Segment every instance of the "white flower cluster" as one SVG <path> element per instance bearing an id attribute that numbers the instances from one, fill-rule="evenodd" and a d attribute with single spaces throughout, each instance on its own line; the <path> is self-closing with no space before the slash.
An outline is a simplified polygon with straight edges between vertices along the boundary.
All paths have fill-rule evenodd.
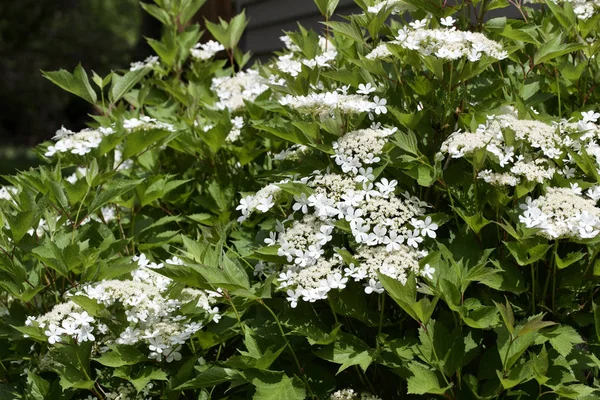
<path id="1" fill-rule="evenodd" d="M 382 151 L 387 142 L 386 138 L 395 133 L 398 128 L 373 128 L 359 130 L 347 133 L 338 140 L 333 143 L 333 148 L 335 153 L 334 157 L 336 164 L 340 166 L 343 172 L 355 175 L 360 174 L 356 179 L 360 182 L 372 179 L 372 168 L 362 168 L 367 165 L 371 165 L 379 162 Z"/>
<path id="2" fill-rule="evenodd" d="M 583 239 L 595 238 L 600 232 L 600 208 L 596 207 L 597 201 L 600 197 L 600 187 L 596 186 L 588 189 L 586 199 L 577 184 L 571 184 L 571 188 L 559 188 L 553 187 L 546 189 L 546 194 L 534 200 L 528 197 L 525 203 L 520 205 L 523 212 L 518 219 L 528 228 L 540 228 L 539 234 L 550 239 L 564 238 L 565 237 Z"/>
<path id="3" fill-rule="evenodd" d="M 157 56 L 149 56 L 143 61 L 135 62 L 131 63 L 130 67 L 130 71 L 135 71 L 140 70 L 144 68 L 153 68 L 158 65 L 159 65 L 159 57 Z"/>
<path id="4" fill-rule="evenodd" d="M 300 50 L 297 46 L 295 46 L 289 37 L 285 36 L 281 38 L 289 49 L 295 49 L 290 53 L 286 54 L 279 57 L 275 64 L 279 71 L 288 74 L 293 77 L 296 77 L 302 70 L 302 66 L 304 65 L 312 69 L 317 67 L 322 68 L 332 68 L 331 62 L 335 60 L 338 53 L 333 44 L 324 37 L 319 37 L 319 45 L 321 53 L 310 59 L 306 59 L 300 56 L 296 52 Z"/>
<path id="5" fill-rule="evenodd" d="M 453 158 L 460 158 L 470 156 L 481 150 L 485 150 L 489 158 L 500 168 L 508 171 L 497 172 L 490 169 L 482 170 L 477 177 L 493 185 L 508 186 L 515 186 L 524 180 L 526 181 L 542 183 L 552 178 L 557 171 L 555 161 L 561 157 L 564 143 L 559 130 L 556 126 L 533 120 L 521 120 L 511 114 L 505 114 L 497 116 L 489 116 L 485 124 L 481 124 L 474 133 L 458 131 L 449 136 L 441 147 L 441 152 L 449 155 Z M 505 140 L 505 135 L 509 132 L 514 133 L 514 143 L 509 146 Z"/>
<path id="6" fill-rule="evenodd" d="M 210 59 L 215 56 L 219 52 L 225 50 L 224 46 L 218 42 L 212 40 L 207 41 L 209 42 L 203 43 L 197 43 L 190 51 L 193 58 L 200 60 L 206 60 Z"/>
<path id="7" fill-rule="evenodd" d="M 423 218 L 426 204 L 406 193 L 403 198 L 395 196 L 396 182 L 384 178 L 374 184 L 371 178 L 359 184 L 353 178 L 333 173 L 322 174 L 317 171 L 313 176 L 301 180 L 314 191 L 311 195 L 303 194 L 294 196 L 293 211 L 301 213 L 301 217 L 295 218 L 293 214 L 276 228 L 264 242 L 270 245 L 278 245 L 278 255 L 286 258 L 287 262 L 279 273 L 279 289 L 287 290 L 288 300 L 294 308 L 299 299 L 310 302 L 327 298 L 328 292 L 334 289 L 344 289 L 349 279 L 364 283 L 366 293 L 382 293 L 383 289 L 377 275 L 378 271 L 405 283 L 409 272 L 413 271 L 418 275 L 432 276 L 434 270 L 428 266 L 420 268 L 419 261 L 427 252 L 417 250 L 425 237 L 435 238 L 437 226 L 430 217 Z M 339 225 L 346 225 L 355 245 L 357 265 L 353 263 L 344 268 L 341 256 L 335 252 L 330 243 Z M 268 198 L 270 207 L 258 210 L 264 212 L 273 206 L 274 200 L 272 194 Z M 260 264 L 260 269 L 265 270 L 264 264 Z"/>
<path id="8" fill-rule="evenodd" d="M 309 150 L 307 146 L 297 144 L 292 146 L 278 153 L 273 155 L 273 159 L 278 161 L 282 161 L 293 158 Z"/>
<path id="9" fill-rule="evenodd" d="M 148 116 L 141 116 L 138 118 L 133 118 L 127 119 L 123 121 L 123 127 L 129 132 L 141 131 L 156 130 L 165 130 L 171 132 L 175 132 L 175 129 L 173 125 L 168 123 L 162 122 Z"/>
<path id="10" fill-rule="evenodd" d="M 84 155 L 89 153 L 100 145 L 104 137 L 111 135 L 115 133 L 114 127 L 100 127 L 96 129 L 85 129 L 79 132 L 73 132 L 63 127 L 56 132 L 53 138 L 57 143 L 48 147 L 45 153 L 45 157 L 51 157 L 58 153 L 71 153 L 77 155 Z M 141 130 L 148 131 L 146 130 L 161 129 L 174 133 L 175 129 L 173 125 L 159 121 L 154 118 L 146 116 L 142 116 L 139 118 L 131 118 L 123 121 L 123 126 L 129 133 Z"/>
<path id="11" fill-rule="evenodd" d="M 361 94 L 346 94 L 344 89 L 343 91 L 337 91 L 317 93 L 316 92 L 310 93 L 306 96 L 301 95 L 297 96 L 287 95 L 279 100 L 280 104 L 297 110 L 309 112 L 323 117 L 334 114 L 337 110 L 343 114 L 374 113 L 378 115 L 387 113 L 387 99 L 381 99 L 376 95 L 371 102 L 367 95 Z"/>
<path id="12" fill-rule="evenodd" d="M 492 160 L 495 165 L 492 169 L 485 169 L 479 172 L 478 177 L 491 184 L 502 186 L 515 186 L 524 181 L 543 183 L 551 179 L 557 174 L 569 179 L 586 177 L 580 173 L 577 164 L 567 149 L 581 156 L 585 152 L 595 160 L 597 170 L 600 174 L 600 127 L 596 123 L 600 118 L 600 114 L 592 111 L 582 113 L 582 119 L 576 122 L 563 121 L 550 124 L 533 120 L 519 120 L 510 108 L 505 115 L 489 116 L 485 124 L 480 125 L 474 133 L 458 131 L 452 134 L 441 146 L 441 152 L 448 154 L 453 158 L 459 158 L 471 156 L 476 152 L 483 150 L 487 152 L 488 160 Z M 511 146 L 506 143 L 506 137 L 511 137 Z"/>
<path id="13" fill-rule="evenodd" d="M 293 52 L 297 52 L 302 50 L 293 42 L 293 41 L 288 35 L 284 35 L 280 37 L 280 39 L 284 44 L 286 48 L 287 49 Z"/>
<path id="14" fill-rule="evenodd" d="M 111 315 L 117 315 L 123 312 L 126 320 L 117 325 L 110 321 L 111 327 L 104 323 L 102 316 L 92 317 L 72 300 L 57 305 L 48 313 L 38 317 L 28 317 L 26 325 L 42 328 L 50 344 L 62 342 L 68 338 L 77 342 L 94 341 L 103 346 L 114 343 L 125 345 L 145 344 L 149 351 L 149 358 L 159 361 L 165 360 L 169 362 L 181 360 L 180 348 L 191 336 L 202 328 L 202 323 L 192 321 L 190 317 L 178 314 L 178 310 L 185 304 L 193 301 L 199 309 L 203 309 L 213 322 L 219 322 L 220 316 L 218 308 L 214 307 L 215 297 L 221 297 L 220 293 L 187 288 L 183 289 L 179 298 L 171 298 L 168 294 L 172 281 L 157 272 L 164 264 L 151 262 L 143 255 L 133 257 L 139 267 L 131 272 L 131 280 L 108 280 L 83 286 L 72 295 L 86 297 L 105 307 Z M 165 263 L 183 265 L 182 261 L 175 257 Z"/>
<path id="15" fill-rule="evenodd" d="M 335 392 L 330 396 L 330 400 L 383 400 L 377 396 L 364 392 L 359 394 L 352 389 L 343 389 Z"/>
<path id="16" fill-rule="evenodd" d="M 480 33 L 457 30 L 453 27 L 440 29 L 425 29 L 426 20 L 410 22 L 410 27 L 405 26 L 398 33 L 396 40 L 388 42 L 389 44 L 398 45 L 405 49 L 416 51 L 425 56 L 433 56 L 446 60 L 456 60 L 465 57 L 472 62 L 478 61 L 484 54 L 493 58 L 500 60 L 508 57 L 508 53 L 504 50 L 500 44 L 489 39 Z M 392 54 L 387 47 L 387 43 L 382 43 L 367 56 L 368 59 L 389 58 Z"/>
<path id="17" fill-rule="evenodd" d="M 154 388 L 154 384 L 150 381 L 139 393 L 134 386 L 128 382 L 124 383 L 120 383 L 113 391 L 109 391 L 105 387 L 102 394 L 104 400 L 152 400 L 152 396 L 150 396 L 150 391 Z M 112 377 L 112 373 L 109 375 L 104 373 L 104 370 L 97 370 L 99 382 L 105 379 L 109 381 Z M 99 400 L 97 397 L 90 395 L 83 400 Z"/>
<path id="18" fill-rule="evenodd" d="M 107 127 L 101 127 L 97 129 L 85 129 L 76 133 L 69 130 L 61 126 L 61 129 L 57 131 L 53 139 L 56 143 L 48 147 L 45 153 L 45 157 L 51 157 L 58 153 L 71 153 L 77 155 L 83 155 L 87 154 L 99 146 L 105 136 L 111 135 L 115 132 L 113 128 Z"/>
<path id="19" fill-rule="evenodd" d="M 238 222 L 244 222 L 251 214 L 257 210 L 264 213 L 271 209 L 275 204 L 275 200 L 282 190 L 278 185 L 290 182 L 290 179 L 285 179 L 277 183 L 273 183 L 266 186 L 253 195 L 249 195 L 242 198 L 239 204 L 235 210 L 239 210 L 243 215 L 238 218 Z"/>
<path id="20" fill-rule="evenodd" d="M 231 111 L 235 111 L 245 107 L 244 100 L 249 101 L 253 101 L 261 94 L 268 90 L 267 81 L 259 75 L 258 71 L 252 70 L 241 71 L 231 77 L 219 77 L 213 78 L 211 88 L 216 94 L 219 100 L 216 104 L 217 108 L 222 110 L 227 109 Z"/>
<path id="21" fill-rule="evenodd" d="M 580 19 L 585 20 L 592 18 L 595 14 L 599 12 L 600 8 L 600 0 L 551 0 L 555 3 L 559 4 L 567 2 L 571 3 L 573 10 L 574 14 Z M 525 3 L 543 3 L 543 1 L 539 0 L 525 0 Z"/>
<path id="22" fill-rule="evenodd" d="M 226 136 L 226 141 L 232 143 L 238 141 L 240 137 L 241 133 L 241 129 L 243 129 L 244 125 L 244 121 L 243 117 L 239 116 L 238 116 L 231 119 L 232 128 L 227 137 Z"/>

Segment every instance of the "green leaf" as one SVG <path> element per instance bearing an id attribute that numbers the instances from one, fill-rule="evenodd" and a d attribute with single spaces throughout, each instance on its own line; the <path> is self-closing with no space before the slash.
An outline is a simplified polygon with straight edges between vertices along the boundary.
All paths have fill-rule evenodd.
<path id="1" fill-rule="evenodd" d="M 402 283 L 386 275 L 378 273 L 378 277 L 386 291 L 395 302 L 410 316 L 419 322 L 419 318 L 416 312 L 414 311 L 413 306 L 416 302 L 416 280 L 412 271 L 407 278 L 407 281 L 406 285 L 402 285 Z"/>
<path id="2" fill-rule="evenodd" d="M 331 29 L 336 33 L 349 38 L 358 43 L 364 43 L 364 35 L 360 28 L 353 24 L 336 21 L 329 21 L 323 23 Z"/>
<path id="3" fill-rule="evenodd" d="M 553 59 L 569 53 L 584 49 L 587 45 L 579 43 L 561 43 L 563 39 L 563 33 L 558 34 L 554 33 L 549 40 L 542 44 L 534 56 L 534 65 L 536 65 L 547 62 Z"/>
<path id="4" fill-rule="evenodd" d="M 93 360 L 105 366 L 116 368 L 128 365 L 135 365 L 135 364 L 147 361 L 147 356 L 142 353 L 133 346 L 113 345 L 109 346 L 111 350 L 104 353 L 98 358 L 93 358 Z"/>
<path id="5" fill-rule="evenodd" d="M 89 298 L 83 295 L 80 296 L 71 296 L 70 299 L 71 300 L 78 305 L 90 315 L 94 317 L 99 315 L 99 313 L 105 308 L 95 300 Z"/>
<path id="6" fill-rule="evenodd" d="M 600 307 L 597 302 L 597 298 L 592 301 L 592 307 L 594 319 L 594 324 L 595 328 L 596 336 L 600 342 Z"/>
<path id="7" fill-rule="evenodd" d="M 240 378 L 239 372 L 233 369 L 218 367 L 212 367 L 207 370 L 200 373 L 197 377 L 178 386 L 173 391 L 179 391 L 206 388 L 210 388 L 218 385 L 227 382 Z"/>
<path id="8" fill-rule="evenodd" d="M 80 63 L 72 74 L 63 69 L 51 72 L 43 72 L 43 76 L 61 88 L 82 98 L 90 103 L 95 105 L 97 98 L 96 93 L 91 86 L 87 75 Z"/>
<path id="9" fill-rule="evenodd" d="M 183 0 L 181 8 L 179 15 L 180 24 L 184 25 L 196 15 L 201 7 L 206 3 L 206 0 Z"/>
<path id="10" fill-rule="evenodd" d="M 485 218 L 481 212 L 477 213 L 473 215 L 468 215 L 466 211 L 462 209 L 457 207 L 452 207 L 455 211 L 467 224 L 477 235 L 481 230 L 481 229 L 492 222 Z"/>
<path id="11" fill-rule="evenodd" d="M 230 49 L 235 48 L 239 42 L 248 24 L 244 8 L 241 13 L 232 18 L 229 24 L 229 41 Z"/>
<path id="12" fill-rule="evenodd" d="M 318 8 L 321 14 L 322 15 L 328 19 L 332 16 L 339 2 L 339 0 L 314 0 L 314 1 Z"/>
<path id="13" fill-rule="evenodd" d="M 72 346 L 68 345 L 55 345 L 49 357 L 52 362 L 50 368 L 58 374 L 60 378 L 60 384 L 63 389 L 77 388 L 78 389 L 89 389 L 94 386 L 94 382 L 88 378 L 91 374 L 89 361 L 91 352 L 92 342 L 86 342 L 81 344 Z"/>
<path id="14" fill-rule="evenodd" d="M 549 379 L 546 375 L 548 371 L 549 366 L 549 362 L 548 355 L 545 345 L 542 345 L 542 349 L 539 354 L 531 353 L 531 364 L 534 376 L 537 381 L 541 385 L 545 384 Z"/>
<path id="15" fill-rule="evenodd" d="M 408 389 L 408 394 L 414 394 L 421 395 L 429 393 L 430 394 L 444 394 L 447 390 L 451 388 L 451 385 L 443 387 L 441 384 L 437 374 L 433 371 L 416 362 L 411 362 L 408 366 L 408 368 L 413 375 L 407 379 Z"/>
<path id="16" fill-rule="evenodd" d="M 92 201 L 88 209 L 88 214 L 91 214 L 98 210 L 109 203 L 115 201 L 120 196 L 134 189 L 138 185 L 144 181 L 143 179 L 136 180 L 116 179 L 106 184 L 104 188 Z"/>
<path id="17" fill-rule="evenodd" d="M 587 255 L 583 252 L 570 252 L 566 257 L 562 258 L 561 259 L 557 252 L 555 252 L 556 262 L 558 269 L 564 269 L 580 260 L 586 256 Z"/>
<path id="18" fill-rule="evenodd" d="M 514 324 L 515 320 L 513 310 L 511 305 L 506 298 L 506 305 L 501 304 L 494 301 L 494 305 L 495 304 L 502 317 L 504 323 L 511 335 L 514 333 Z"/>
<path id="19" fill-rule="evenodd" d="M 519 265 L 524 266 L 531 264 L 543 258 L 546 253 L 552 246 L 535 240 L 527 240 L 521 243 L 519 242 L 503 242 L 515 259 Z"/>
<path id="20" fill-rule="evenodd" d="M 210 149 L 213 153 L 217 153 L 222 146 L 224 145 L 226 137 L 228 136 L 231 127 L 221 123 L 219 123 L 207 132 L 200 130 L 197 131 L 202 140 L 208 145 Z"/>
<path id="21" fill-rule="evenodd" d="M 170 25 L 171 20 L 169 14 L 164 10 L 156 5 L 140 1 L 140 4 L 143 9 L 151 15 L 158 20 L 164 25 Z"/>
<path id="22" fill-rule="evenodd" d="M 580 344 L 584 342 L 582 338 L 579 334 L 573 327 L 565 325 L 561 325 L 552 329 L 543 331 L 542 335 L 548 339 L 552 347 L 560 354 L 565 357 L 569 355 L 573 349 L 574 345 Z"/>
<path id="23" fill-rule="evenodd" d="M 537 332 L 542 329 L 551 326 L 556 325 L 556 322 L 547 321 L 543 321 L 544 314 L 539 314 L 541 315 L 536 316 L 531 319 L 524 325 L 521 328 L 517 333 L 517 337 L 521 337 L 531 333 Z"/>
<path id="24" fill-rule="evenodd" d="M 120 99 L 125 95 L 149 72 L 150 68 L 142 68 L 142 69 L 127 72 L 123 77 L 113 71 L 112 78 L 112 83 L 109 95 L 112 104 L 116 103 Z"/>
<path id="25" fill-rule="evenodd" d="M 316 352 L 319 357 L 337 364 L 341 364 L 338 374 L 349 367 L 355 365 L 359 365 L 365 372 L 373 360 L 374 350 L 361 340 L 355 336 L 344 333 L 339 333 L 338 338 L 334 344 L 327 346 Z"/>
<path id="26" fill-rule="evenodd" d="M 139 392 L 145 388 L 152 380 L 157 380 L 164 381 L 168 380 L 166 372 L 158 368 L 151 366 L 146 366 L 137 372 L 133 373 L 130 367 L 125 366 L 118 369 L 114 371 L 114 376 L 122 378 L 128 380 L 136 389 Z"/>
<path id="27" fill-rule="evenodd" d="M 41 400 L 45 400 L 48 393 L 50 389 L 50 384 L 45 380 L 31 371 L 27 371 L 27 386 L 26 390 L 27 394 L 27 399 Z"/>
<path id="28" fill-rule="evenodd" d="M 37 226 L 40 217 L 39 212 L 33 211 L 25 211 L 21 212 L 17 212 L 16 215 L 6 214 L 5 216 L 7 221 L 10 228 L 10 234 L 15 242 L 20 242 L 23 237 L 27 234 L 28 230 L 32 228 Z"/>
<path id="29" fill-rule="evenodd" d="M 286 376 L 282 376 L 279 381 L 255 379 L 252 380 L 252 384 L 256 387 L 256 391 L 252 399 L 255 400 L 302 400 L 306 398 L 306 391 L 301 381 L 295 377 L 293 379 Z"/>
<path id="30" fill-rule="evenodd" d="M 127 135 L 124 142 L 123 153 L 123 158 L 127 159 L 137 155 L 151 147 L 156 145 L 169 135 L 172 133 L 168 131 L 160 129 L 153 129 L 147 131 L 143 130 L 132 132 Z"/>

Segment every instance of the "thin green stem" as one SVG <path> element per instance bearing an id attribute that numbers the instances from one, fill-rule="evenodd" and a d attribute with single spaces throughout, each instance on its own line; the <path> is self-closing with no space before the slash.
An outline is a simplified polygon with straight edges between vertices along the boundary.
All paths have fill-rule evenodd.
<path id="1" fill-rule="evenodd" d="M 437 364 L 437 367 L 443 377 L 444 380 L 448 386 L 452 386 L 450 382 L 447 378 L 441 367 L 441 363 L 434 346 L 432 348 L 432 352 Z M 433 339 L 431 337 L 429 332 L 423 324 L 422 328 L 426 334 L 430 342 L 433 343 Z M 454 391 L 450 388 L 452 395 L 453 399 L 455 396 Z"/>
<path id="2" fill-rule="evenodd" d="M 512 346 L 514 342 L 514 338 L 513 337 L 511 333 L 511 335 L 510 342 L 505 354 L 503 362 L 503 375 L 505 378 L 508 371 L 507 372 L 507 367 L 508 355 Z"/>
<path id="3" fill-rule="evenodd" d="M 328 303 L 330 306 L 334 319 L 336 324 L 339 324 L 339 321 L 332 302 L 330 298 L 328 296 Z"/>
<path id="4" fill-rule="evenodd" d="M 558 70 L 555 67 L 555 76 L 557 88 L 558 102 L 558 110 L 559 108 L 558 116 L 561 117 L 562 117 L 562 109 L 561 94 L 559 78 Z"/>
<path id="5" fill-rule="evenodd" d="M 531 301 L 532 313 L 533 314 L 535 314 L 536 306 L 535 308 L 536 290 L 535 267 L 535 266 L 533 262 L 530 266 L 531 274 L 532 295 Z"/>
<path id="6" fill-rule="evenodd" d="M 558 270 L 557 261 L 557 254 L 559 241 L 555 239 L 554 248 L 552 266 L 552 279 L 553 283 L 552 290 L 552 311 L 555 315 L 556 311 L 556 279 Z"/>
<path id="7" fill-rule="evenodd" d="M 313 399 L 316 398 L 313 392 L 307 379 L 303 369 L 300 364 L 299 360 L 293 348 L 289 342 L 281 324 L 277 316 L 270 307 L 269 307 L 260 299 L 256 301 L 258 301 L 271 315 L 274 319 L 285 342 L 294 360 L 300 374 L 302 378 L 309 393 L 309 397 Z"/>
<path id="8" fill-rule="evenodd" d="M 386 297 L 385 292 L 380 295 L 381 302 L 380 305 L 380 317 L 379 321 L 378 334 L 381 335 L 384 316 L 385 300 Z"/>
<path id="9" fill-rule="evenodd" d="M 242 323 L 240 315 L 231 298 L 228 291 L 224 289 L 223 288 L 223 292 L 225 296 L 232 308 L 236 316 L 238 323 L 243 334 L 245 335 L 245 331 L 244 324 Z"/>

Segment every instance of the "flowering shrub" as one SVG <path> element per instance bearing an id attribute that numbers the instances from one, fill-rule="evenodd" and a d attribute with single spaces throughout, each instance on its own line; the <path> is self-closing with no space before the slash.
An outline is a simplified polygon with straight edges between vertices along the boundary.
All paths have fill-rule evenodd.
<path id="1" fill-rule="evenodd" d="M 147 39 L 156 54 L 105 77 L 84 70 L 44 72 L 53 83 L 93 104 L 96 110 L 88 128 L 76 133 L 61 127 L 52 140 L 37 149 L 44 166 L 5 177 L 9 184 L 0 188 L 1 395 L 13 399 L 397 399 L 430 398 L 463 399 L 546 398 L 594 399 L 600 397 L 600 312 L 598 294 L 600 223 L 599 27 L 600 15 L 594 2 L 472 2 L 356 0 L 363 12 L 332 22 L 337 0 L 315 0 L 326 26 L 321 35 L 303 28 L 281 37 L 285 48 L 267 61 L 250 66 L 251 57 L 237 46 L 247 22 L 243 13 L 228 22 L 206 24 L 215 41 L 203 41 L 199 26 L 188 23 L 202 5 L 203 0 L 157 1 L 141 6 L 165 26 L 162 39 Z M 490 18 L 490 10 L 516 8 L 521 19 Z"/>

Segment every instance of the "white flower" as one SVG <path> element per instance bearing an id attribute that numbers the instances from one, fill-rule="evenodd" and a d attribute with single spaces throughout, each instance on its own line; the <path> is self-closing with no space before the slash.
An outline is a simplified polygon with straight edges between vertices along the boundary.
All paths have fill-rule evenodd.
<path id="1" fill-rule="evenodd" d="M 378 197 L 382 195 L 378 192 L 379 191 L 373 189 L 374 187 L 373 183 L 369 183 L 365 182 L 364 184 L 363 182 L 363 188 L 365 195 L 366 200 L 369 201 L 371 200 L 371 197 Z"/>
<path id="2" fill-rule="evenodd" d="M 585 112 L 582 112 L 582 120 L 584 123 L 591 122 L 597 122 L 600 117 L 600 113 L 597 113 L 593 111 L 589 111 Z"/>
<path id="3" fill-rule="evenodd" d="M 256 205 L 256 209 L 262 212 L 266 212 L 274 206 L 273 196 L 272 195 L 267 197 L 259 199 L 259 203 Z"/>
<path id="4" fill-rule="evenodd" d="M 287 299 L 287 301 L 291 303 L 290 305 L 292 308 L 296 308 L 298 303 L 298 300 L 301 295 L 300 291 L 294 291 L 290 289 L 286 292 L 288 296 Z"/>
<path id="5" fill-rule="evenodd" d="M 429 279 L 433 279 L 433 275 L 435 272 L 435 268 L 432 267 L 428 264 L 427 263 L 421 271 L 421 275 L 424 276 L 428 277 Z"/>
<path id="6" fill-rule="evenodd" d="M 386 105 L 387 103 L 387 99 L 383 98 L 380 99 L 378 96 L 375 96 L 373 100 L 375 105 L 374 110 L 374 111 L 377 115 L 382 114 L 387 114 L 387 109 Z"/>
<path id="7" fill-rule="evenodd" d="M 163 353 L 163 349 L 164 350 L 168 347 L 167 345 L 163 343 L 163 341 L 161 337 L 151 337 L 148 339 L 149 345 L 148 347 L 150 351 L 158 353 Z"/>
<path id="8" fill-rule="evenodd" d="M 453 17 L 449 16 L 448 17 L 440 19 L 440 24 L 447 27 L 452 27 L 456 21 Z"/>
<path id="9" fill-rule="evenodd" d="M 420 29 L 425 27 L 427 23 L 427 19 L 426 18 L 421 20 L 416 20 L 412 22 L 409 23 L 410 27 L 411 27 L 416 30 L 416 29 Z"/>
<path id="10" fill-rule="evenodd" d="M 50 344 L 54 344 L 60 342 L 61 342 L 61 336 L 64 332 L 64 330 L 56 325 L 55 324 L 51 324 L 48 326 L 48 330 L 44 332 L 47 337 L 48 335 L 48 341 Z"/>
<path id="11" fill-rule="evenodd" d="M 547 216 L 537 207 L 532 206 L 524 211 L 523 215 L 520 215 L 519 218 L 520 222 L 525 224 L 527 228 L 532 228 L 537 227 L 542 225 L 546 222 Z"/>
<path id="12" fill-rule="evenodd" d="M 348 280 L 348 278 L 347 277 L 343 277 L 339 272 L 337 272 L 332 275 L 328 275 L 327 278 L 327 283 L 330 289 L 344 289 Z"/>
<path id="13" fill-rule="evenodd" d="M 359 88 L 357 91 L 358 94 L 368 95 L 369 94 L 377 90 L 376 89 L 376 88 L 369 83 L 365 84 L 359 84 Z"/>
<path id="14" fill-rule="evenodd" d="M 438 225 L 432 222 L 432 218 L 428 215 L 424 221 L 419 220 L 414 223 L 416 223 L 415 227 L 420 229 L 421 231 L 421 235 L 424 236 L 428 236 L 431 238 L 436 238 L 436 234 L 435 230 L 439 229 L 438 228 Z"/>
<path id="15" fill-rule="evenodd" d="M 369 237 L 368 232 L 370 231 L 370 227 L 369 224 L 362 224 L 360 220 L 358 220 L 351 221 L 355 224 L 352 228 L 352 232 L 354 236 L 357 243 L 362 243 L 367 241 Z"/>
<path id="16" fill-rule="evenodd" d="M 92 333 L 92 332 L 94 328 L 92 326 L 88 325 L 82 325 L 79 330 L 77 337 L 77 340 L 80 342 L 90 341 L 94 341 L 95 337 Z"/>
<path id="17" fill-rule="evenodd" d="M 423 241 L 423 237 L 419 236 L 419 231 L 420 230 L 416 229 L 411 232 L 409 232 L 409 234 L 407 238 L 406 237 L 407 243 L 408 245 L 415 248 L 418 248 L 419 244 Z"/>
<path id="18" fill-rule="evenodd" d="M 81 312 L 83 313 L 73 313 L 72 312 L 71 317 L 76 325 L 84 326 L 88 326 L 90 322 L 94 322 L 94 318 L 90 316 L 89 315 L 86 311 Z"/>
<path id="19" fill-rule="evenodd" d="M 579 187 L 578 183 L 570 183 L 571 190 L 576 194 L 579 195 L 583 194 L 582 193 L 582 189 L 583 188 Z"/>
<path id="20" fill-rule="evenodd" d="M 394 192 L 397 185 L 397 180 L 388 181 L 386 178 L 382 178 L 380 181 L 375 184 L 378 187 L 379 191 L 383 197 L 386 197 L 393 192 Z"/>
<path id="21" fill-rule="evenodd" d="M 168 354 L 165 360 L 168 364 L 169 363 L 173 361 L 180 361 L 182 358 L 180 351 L 182 347 L 181 344 L 174 349 L 168 349 L 168 350 L 164 352 Z"/>
<path id="22" fill-rule="evenodd" d="M 370 294 L 374 292 L 380 294 L 384 292 L 384 289 L 381 283 L 371 278 L 368 283 L 364 289 L 365 293 Z"/>
<path id="23" fill-rule="evenodd" d="M 400 245 L 404 243 L 404 237 L 401 235 L 397 235 L 399 234 L 395 231 L 391 231 L 384 239 L 384 244 L 386 244 L 386 250 L 389 252 L 396 251 L 400 249 Z"/>
<path id="24" fill-rule="evenodd" d="M 355 181 L 360 183 L 365 182 L 373 181 L 375 178 L 373 174 L 373 170 L 372 166 L 367 168 L 360 168 L 359 170 L 359 174 L 355 177 Z"/>
<path id="25" fill-rule="evenodd" d="M 264 239 L 264 243 L 270 246 L 275 244 L 277 240 L 277 233 L 275 232 L 270 232 L 269 235 L 269 237 Z"/>
<path id="26" fill-rule="evenodd" d="M 301 195 L 300 196 L 294 195 L 294 199 L 296 202 L 292 207 L 294 211 L 296 211 L 301 210 L 305 215 L 308 211 L 308 208 L 309 202 L 307 197 L 305 193 L 301 193 Z"/>
<path id="27" fill-rule="evenodd" d="M 318 244 L 321 246 L 327 245 L 326 244 L 333 239 L 331 234 L 333 230 L 333 226 L 328 225 L 324 225 L 320 227 L 320 232 L 316 234 L 315 238 L 318 240 Z"/>
<path id="28" fill-rule="evenodd" d="M 591 187 L 587 190 L 586 195 L 593 200 L 597 202 L 600 198 L 600 186 L 595 186 Z"/>

